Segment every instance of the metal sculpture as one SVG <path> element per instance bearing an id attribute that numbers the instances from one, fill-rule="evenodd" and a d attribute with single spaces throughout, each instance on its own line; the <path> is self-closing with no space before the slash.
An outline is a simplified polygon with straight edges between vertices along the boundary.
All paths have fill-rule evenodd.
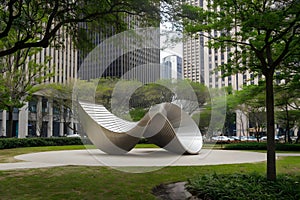
<path id="1" fill-rule="evenodd" d="M 110 112 L 102 105 L 83 102 L 79 102 L 78 111 L 78 117 L 84 131 L 95 146 L 101 150 L 109 154 L 123 154 L 129 152 L 138 143 L 141 138 L 147 138 L 148 141 L 153 143 L 160 147 L 177 154 L 198 154 L 202 147 L 202 137 L 199 129 L 195 123 L 188 114 L 181 110 L 177 105 L 170 103 L 163 103 L 152 107 L 146 115 L 138 122 L 131 122 L 121 119 Z"/>

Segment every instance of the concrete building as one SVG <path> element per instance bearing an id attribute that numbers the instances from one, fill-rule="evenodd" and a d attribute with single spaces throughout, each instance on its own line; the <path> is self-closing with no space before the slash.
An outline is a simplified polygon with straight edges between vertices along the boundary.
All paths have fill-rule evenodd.
<path id="1" fill-rule="evenodd" d="M 88 55 L 89 51 L 81 50 L 76 49 L 72 40 L 62 28 L 58 33 L 60 36 L 59 40 L 63 43 L 63 48 L 55 48 L 49 47 L 42 49 L 42 51 L 28 59 L 33 60 L 38 63 L 42 63 L 48 56 L 52 57 L 49 66 L 55 66 L 48 72 L 56 74 L 44 82 L 46 83 L 52 83 L 71 84 L 74 79 L 79 78 L 86 80 L 103 77 L 111 77 L 133 79 L 138 76 L 141 82 L 154 82 L 160 78 L 159 63 L 160 58 L 159 51 L 159 30 L 156 35 L 152 33 L 151 37 L 154 37 L 157 44 L 153 44 L 158 48 L 146 49 L 141 49 L 123 54 L 109 63 L 109 66 L 104 68 L 102 65 L 94 65 L 94 61 L 86 65 L 87 67 L 78 74 L 78 70 L 83 62 L 86 55 Z M 60 102 L 55 99 L 52 99 L 41 94 L 36 94 L 31 101 L 26 103 L 22 108 L 14 110 L 13 117 L 13 136 L 20 138 L 35 136 L 47 137 L 68 135 L 73 133 L 77 128 L 77 122 L 73 117 L 70 109 L 62 106 Z M 0 112 L 0 137 L 6 136 L 8 123 L 8 113 L 4 110 Z M 91 33 L 92 42 L 96 46 L 112 35 L 105 35 L 95 32 Z M 115 49 L 111 46 L 106 46 L 104 54 L 105 60 L 109 60 L 115 56 Z M 146 70 L 136 70 L 135 67 L 146 64 L 156 63 L 156 65 L 149 65 Z M 127 71 L 132 71 L 132 73 L 126 76 Z M 128 45 L 132 42 L 128 40 Z M 87 27 L 85 27 L 87 32 Z"/>
<path id="2" fill-rule="evenodd" d="M 13 136 L 20 138 L 35 136 L 51 137 L 52 136 L 61 136 L 72 133 L 72 127 L 74 127 L 73 120 L 69 110 L 58 105 L 56 105 L 55 99 L 51 99 L 41 95 L 36 94 L 30 102 L 26 102 L 22 108 L 18 109 L 14 108 L 13 119 Z M 43 63 L 47 56 L 52 58 L 48 64 L 49 68 L 49 73 L 54 73 L 55 75 L 45 80 L 44 84 L 55 83 L 67 84 L 72 82 L 77 76 L 78 62 L 78 52 L 75 48 L 71 38 L 67 36 L 65 31 L 62 27 L 58 33 L 60 35 L 59 42 L 61 42 L 63 47 L 59 48 L 48 47 L 43 49 L 38 53 L 28 57 L 28 60 L 33 60 L 38 63 Z M 8 113 L 4 110 L 0 114 L 0 136 L 6 136 L 7 128 Z M 67 122 L 69 126 L 65 126 Z"/>
<path id="3" fill-rule="evenodd" d="M 220 50 L 221 49 L 212 49 L 207 46 L 208 38 L 204 37 L 199 34 L 199 36 L 187 38 L 183 43 L 183 74 L 184 78 L 192 80 L 192 81 L 201 83 L 205 85 L 210 88 L 219 88 L 231 86 L 235 90 L 239 90 L 243 85 L 248 84 L 258 84 L 258 78 L 254 78 L 253 74 L 246 72 L 243 74 L 239 74 L 233 75 L 226 77 L 222 77 L 223 72 L 217 69 L 219 65 L 226 63 L 230 55 L 233 50 L 229 48 Z M 247 118 L 242 112 L 238 111 L 236 113 L 236 135 L 244 135 L 249 126 Z M 189 0 L 188 3 L 195 6 L 199 6 L 207 9 L 207 0 Z M 218 36 L 222 33 L 214 30 L 210 33 L 215 36 Z"/>
<path id="4" fill-rule="evenodd" d="M 162 57 L 162 62 L 160 72 L 161 79 L 183 79 L 182 70 L 182 57 L 175 55 L 170 55 L 163 58 Z"/>
<path id="5" fill-rule="evenodd" d="M 93 36 L 92 44 L 96 47 L 93 51 L 91 56 L 94 56 L 94 59 L 82 59 L 91 52 L 87 51 L 79 51 L 80 58 L 78 64 L 81 67 L 78 73 L 78 78 L 85 80 L 89 80 L 101 77 L 109 77 L 133 80 L 137 79 L 143 83 L 154 82 L 160 78 L 160 68 L 159 70 L 160 52 L 159 46 L 160 44 L 160 38 L 159 29 L 150 29 L 141 33 L 135 32 L 141 35 L 134 36 L 132 33 L 117 34 L 116 38 L 109 41 L 105 40 L 113 35 L 111 35 L 100 33 L 96 30 L 90 31 L 84 22 L 81 27 L 85 29 L 89 34 Z M 129 27 L 138 28 L 140 23 L 136 16 L 129 16 L 125 19 L 127 22 Z M 145 67 L 141 70 L 137 68 L 144 65 Z M 134 49 L 131 51 L 126 51 L 129 49 Z M 120 39 L 122 41 L 115 42 Z M 101 45 L 97 47 L 100 43 Z"/>

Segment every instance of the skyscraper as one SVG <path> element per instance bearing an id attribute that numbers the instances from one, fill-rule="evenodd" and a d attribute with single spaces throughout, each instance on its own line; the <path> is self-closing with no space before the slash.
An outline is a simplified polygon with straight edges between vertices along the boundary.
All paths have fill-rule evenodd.
<path id="1" fill-rule="evenodd" d="M 224 72 L 218 70 L 218 66 L 222 65 L 227 62 L 227 61 L 234 49 L 229 48 L 223 49 L 216 49 L 208 48 L 207 44 L 208 38 L 201 36 L 201 32 L 191 37 L 186 38 L 183 43 L 183 73 L 184 77 L 196 82 L 202 83 L 211 88 L 218 88 L 230 86 L 235 90 L 239 90 L 243 85 L 248 84 L 252 84 L 257 83 L 258 80 L 254 78 L 253 74 L 247 72 L 243 74 L 239 74 L 233 75 L 226 77 L 222 77 Z M 207 9 L 207 0 L 189 0 L 188 3 L 195 6 L 199 6 Z M 218 36 L 223 33 L 213 30 L 210 34 L 214 36 Z"/>
<path id="2" fill-rule="evenodd" d="M 243 85 L 250 84 L 258 84 L 258 78 L 254 78 L 254 76 L 252 73 L 246 72 L 242 74 L 237 74 L 225 77 L 223 77 L 224 73 L 217 68 L 220 66 L 227 62 L 227 61 L 231 55 L 230 54 L 236 50 L 231 48 L 217 49 L 212 49 L 207 46 L 208 38 L 201 35 L 201 33 L 197 33 L 192 36 L 185 39 L 183 43 L 183 73 L 184 77 L 193 81 L 205 84 L 208 88 L 214 88 L 231 87 L 235 90 L 241 89 Z M 236 127 L 237 135 L 242 135 L 248 127 L 249 123 L 244 114 L 240 111 L 236 111 Z M 207 9 L 207 0 L 190 0 L 186 2 L 191 5 L 203 7 L 203 9 Z M 212 36 L 216 37 L 223 33 L 219 31 L 212 30 L 210 33 Z"/>
<path id="3" fill-rule="evenodd" d="M 160 38 L 159 29 L 154 28 L 144 29 L 139 28 L 139 20 L 134 16 L 128 16 L 126 19 L 130 25 L 137 29 L 136 31 L 130 32 L 125 32 L 114 35 L 104 35 L 98 31 L 91 32 L 85 24 L 80 25 L 89 33 L 93 35 L 92 43 L 93 43 L 95 47 L 91 52 L 79 49 L 79 55 L 85 55 L 83 58 L 79 57 L 78 65 L 80 68 L 78 78 L 85 80 L 88 80 L 103 77 L 108 77 L 126 79 L 135 79 L 144 82 L 154 82 L 160 78 L 159 68 L 160 54 L 159 43 L 160 45 Z M 144 65 L 145 65 L 144 70 L 139 70 L 138 67 Z M 149 64 L 158 64 L 156 65 L 147 66 Z"/>
<path id="4" fill-rule="evenodd" d="M 170 55 L 163 58 L 162 59 L 161 70 L 161 74 L 160 72 L 161 79 L 181 79 L 183 78 L 182 71 L 182 59 L 180 56 L 174 55 Z"/>
<path id="5" fill-rule="evenodd" d="M 67 127 L 65 125 L 65 120 L 71 122 L 70 115 L 66 116 L 64 113 L 64 108 L 55 106 L 54 99 L 49 98 L 37 93 L 31 101 L 25 103 L 23 107 L 19 109 L 14 109 L 13 118 L 13 136 L 24 138 L 24 137 L 36 135 L 39 136 L 61 136 L 64 134 L 69 132 Z M 54 73 L 54 76 L 50 77 L 44 81 L 44 84 L 52 83 L 69 84 L 77 77 L 78 61 L 77 62 L 78 52 L 74 45 L 71 37 L 67 35 L 65 30 L 62 27 L 58 32 L 59 36 L 58 41 L 62 44 L 60 48 L 56 48 L 52 46 L 43 49 L 38 53 L 28 57 L 28 60 L 33 60 L 37 63 L 43 63 L 47 57 L 51 57 L 51 59 L 47 64 L 49 67 L 49 73 Z M 0 136 L 6 136 L 8 113 L 3 109 L 0 116 L 1 123 L 0 124 Z M 70 126 L 74 126 L 72 122 Z M 63 119 L 67 117 L 69 119 Z"/>
<path id="6" fill-rule="evenodd" d="M 85 63 L 85 68 L 78 73 L 79 68 L 85 60 L 84 57 L 90 53 L 76 48 L 70 36 L 66 34 L 65 30 L 62 28 L 58 33 L 60 37 L 58 39 L 63 45 L 59 48 L 49 47 L 42 49 L 42 51 L 28 59 L 33 60 L 38 63 L 43 63 L 47 56 L 53 57 L 48 65 L 53 67 L 49 69 L 49 73 L 54 73 L 54 76 L 46 80 L 44 84 L 52 83 L 71 84 L 74 79 L 79 78 L 87 80 L 103 77 L 112 77 L 128 79 L 137 79 L 143 82 L 153 82 L 159 79 L 160 75 L 159 66 L 159 30 L 154 30 L 146 33 L 145 37 L 150 37 L 153 39 L 145 41 L 151 41 L 151 44 L 142 44 L 146 47 L 154 47 L 152 48 L 135 48 L 131 51 L 124 53 L 120 52 L 116 52 L 116 48 L 110 45 L 107 45 L 102 56 L 102 61 L 112 61 L 105 65 L 101 65 L 101 62 L 94 62 L 101 57 L 97 55 L 94 61 Z M 41 136 L 45 137 L 60 136 L 73 133 L 73 128 L 76 128 L 76 122 L 73 117 L 70 109 L 58 104 L 55 99 L 47 97 L 41 93 L 35 95 L 32 101 L 26 103 L 21 109 L 15 109 L 13 116 L 14 125 L 13 132 L 13 136 L 21 138 L 32 136 Z M 0 111 L 0 136 L 6 136 L 8 113 L 5 111 Z M 96 46 L 110 37 L 112 35 L 102 35 L 98 33 L 94 33 L 92 41 Z M 125 38 L 124 44 L 130 47 L 133 43 Z M 145 70 L 137 69 L 139 65 L 147 65 Z M 157 65 L 152 65 L 154 63 Z"/>

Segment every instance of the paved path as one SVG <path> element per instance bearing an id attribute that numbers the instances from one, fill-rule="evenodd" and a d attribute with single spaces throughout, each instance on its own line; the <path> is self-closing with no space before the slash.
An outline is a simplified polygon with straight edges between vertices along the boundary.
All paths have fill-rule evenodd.
<path id="1" fill-rule="evenodd" d="M 9 163 L 4 163 L 0 164 L 0 170 L 7 170 L 22 169 L 35 168 L 50 167 L 71 165 L 92 166 L 109 166 L 114 168 L 125 167 L 132 167 L 136 166 L 145 167 L 153 167 L 160 168 L 166 166 L 189 166 L 212 165 L 227 164 L 260 162 L 266 160 L 266 153 L 249 152 L 245 151 L 211 150 L 204 149 L 197 155 L 184 155 L 180 156 L 175 154 L 170 153 L 162 149 L 155 148 L 149 149 L 144 148 L 142 149 L 135 149 L 124 155 L 108 155 L 97 149 L 88 150 L 54 151 L 35 153 L 25 154 L 14 157 L 25 162 Z M 284 156 L 288 154 L 278 154 L 278 156 Z M 289 154 L 295 156 L 295 155 L 300 156 L 300 154 Z M 144 172 L 145 168 L 139 170 Z"/>

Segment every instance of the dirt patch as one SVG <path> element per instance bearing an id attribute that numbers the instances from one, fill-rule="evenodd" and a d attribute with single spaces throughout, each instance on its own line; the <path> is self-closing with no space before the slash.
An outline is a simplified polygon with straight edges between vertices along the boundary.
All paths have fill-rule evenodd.
<path id="1" fill-rule="evenodd" d="M 185 189 L 185 186 L 186 182 L 176 182 L 178 183 L 165 184 L 161 184 L 157 186 L 152 189 L 152 193 L 159 199 L 164 200 L 186 200 L 184 199 L 193 200 L 199 200 L 198 198 L 194 196 Z"/>

